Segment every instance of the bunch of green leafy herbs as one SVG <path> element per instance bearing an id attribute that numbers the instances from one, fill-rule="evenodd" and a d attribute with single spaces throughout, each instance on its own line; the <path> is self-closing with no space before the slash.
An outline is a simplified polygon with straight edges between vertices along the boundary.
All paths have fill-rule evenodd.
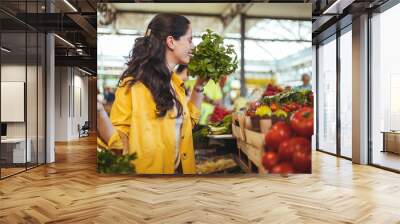
<path id="1" fill-rule="evenodd" d="M 202 42 L 196 46 L 193 52 L 193 57 L 190 62 L 188 66 L 190 75 L 195 76 L 197 75 L 204 79 L 212 79 L 215 83 L 219 80 L 221 76 L 230 74 L 236 71 L 238 64 L 237 55 L 234 50 L 233 45 L 228 45 L 224 46 L 223 42 L 223 38 L 219 35 L 208 29 L 206 33 L 202 35 Z"/>
<path id="2" fill-rule="evenodd" d="M 112 151 L 104 149 L 101 149 L 97 151 L 97 171 L 100 173 L 105 173 L 110 174 L 114 173 L 123 174 L 134 174 L 135 172 L 135 168 L 131 161 L 136 159 L 137 158 L 136 153 L 123 155 L 117 155 L 112 152 Z"/>

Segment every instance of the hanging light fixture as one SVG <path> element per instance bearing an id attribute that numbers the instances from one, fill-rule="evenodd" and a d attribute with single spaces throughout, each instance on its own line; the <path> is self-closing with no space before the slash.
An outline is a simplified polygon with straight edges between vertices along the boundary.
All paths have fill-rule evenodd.
<path id="1" fill-rule="evenodd" d="M 68 0 L 64 0 L 64 1 L 73 11 L 78 12 L 78 11 Z"/>
<path id="2" fill-rule="evenodd" d="M 0 47 L 1 51 L 3 51 L 7 53 L 10 53 L 12 51 L 4 47 L 1 47 L 1 49 Z"/>
<path id="3" fill-rule="evenodd" d="M 65 39 L 60 36 L 56 34 L 53 35 L 68 45 L 74 48 L 75 48 L 75 45 Z"/>

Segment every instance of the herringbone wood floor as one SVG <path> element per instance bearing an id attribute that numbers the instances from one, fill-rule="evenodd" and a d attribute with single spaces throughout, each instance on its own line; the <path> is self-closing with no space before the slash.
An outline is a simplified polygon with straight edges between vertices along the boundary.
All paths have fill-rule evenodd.
<path id="1" fill-rule="evenodd" d="M 267 176 L 195 177 L 182 178 L 176 177 L 142 177 L 97 175 L 95 165 L 95 140 L 93 137 L 67 144 L 57 144 L 56 163 L 40 167 L 7 179 L 0 181 L 0 223 L 173 223 L 320 223 L 400 223 L 400 175 L 367 166 L 352 165 L 350 161 L 336 158 L 332 156 L 317 152 L 313 154 L 313 175 L 293 175 L 285 177 L 271 175 Z"/>

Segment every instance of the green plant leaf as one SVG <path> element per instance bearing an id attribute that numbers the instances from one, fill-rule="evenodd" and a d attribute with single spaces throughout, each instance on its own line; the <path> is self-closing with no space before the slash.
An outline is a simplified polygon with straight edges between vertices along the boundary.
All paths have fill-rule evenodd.
<path id="1" fill-rule="evenodd" d="M 219 35 L 208 29 L 207 29 L 205 34 L 202 35 L 202 42 L 195 48 L 193 52 L 194 56 L 188 66 L 191 76 L 199 75 L 203 78 L 208 78 L 213 80 L 217 82 L 222 75 L 228 75 L 236 71 L 238 64 L 236 52 L 234 50 L 233 45 L 223 45 L 223 38 Z"/>

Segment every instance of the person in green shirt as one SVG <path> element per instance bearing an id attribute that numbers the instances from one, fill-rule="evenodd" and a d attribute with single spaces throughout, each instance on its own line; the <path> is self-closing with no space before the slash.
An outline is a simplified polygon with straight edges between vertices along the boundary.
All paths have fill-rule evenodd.
<path id="1" fill-rule="evenodd" d="M 201 102 L 200 119 L 199 124 L 204 125 L 208 123 L 209 116 L 213 113 L 215 106 L 221 104 L 222 96 L 223 98 L 222 90 L 219 84 L 211 80 L 205 85 L 204 90 L 204 98 L 202 104 Z"/>

